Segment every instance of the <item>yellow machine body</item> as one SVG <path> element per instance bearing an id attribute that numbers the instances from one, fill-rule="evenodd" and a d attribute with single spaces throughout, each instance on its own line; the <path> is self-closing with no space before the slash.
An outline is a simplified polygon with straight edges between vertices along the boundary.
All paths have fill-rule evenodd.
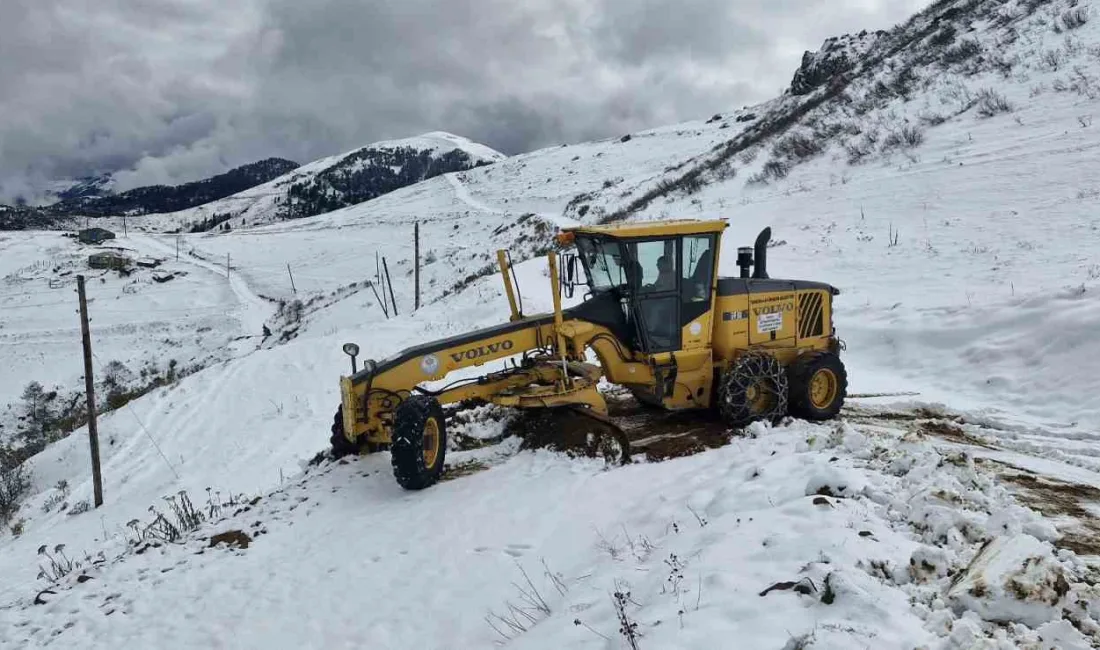
<path id="1" fill-rule="evenodd" d="M 517 408 L 549 408 L 571 404 L 605 414 L 606 404 L 596 385 L 602 378 L 630 389 L 640 400 L 672 410 L 714 408 L 724 372 L 748 351 L 762 352 L 786 366 L 810 352 L 838 354 L 839 346 L 832 324 L 832 297 L 840 292 L 825 283 L 770 279 L 763 267 L 767 238 L 757 239 L 755 272 L 749 275 L 749 248 L 738 249 L 741 277 L 718 277 L 718 263 L 725 221 L 679 220 L 568 228 L 558 235 L 559 249 L 572 251 L 563 258 L 555 251 L 547 255 L 555 307 L 552 313 L 525 316 L 518 310 L 506 254 L 499 252 L 498 259 L 512 314 L 505 324 L 409 348 L 381 362 L 367 361 L 362 369 L 341 379 L 342 410 L 335 433 L 360 449 L 383 448 L 391 443 L 396 407 L 414 395 L 429 395 L 441 404 L 478 400 Z M 420 385 L 445 379 L 454 372 L 512 357 L 512 366 L 430 392 Z M 576 286 L 586 287 L 588 295 L 578 306 L 563 310 L 560 303 L 563 283 L 568 296 Z"/>

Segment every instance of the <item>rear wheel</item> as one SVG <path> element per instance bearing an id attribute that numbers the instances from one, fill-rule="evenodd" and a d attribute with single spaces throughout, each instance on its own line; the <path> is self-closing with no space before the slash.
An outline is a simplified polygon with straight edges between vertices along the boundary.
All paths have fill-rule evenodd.
<path id="1" fill-rule="evenodd" d="M 814 421 L 828 420 L 836 416 L 840 411 L 846 398 L 847 384 L 846 370 L 838 355 L 830 352 L 820 352 L 803 355 L 790 365 L 788 372 L 790 387 L 790 409 L 793 416 Z"/>
<path id="2" fill-rule="evenodd" d="M 446 433 L 444 412 L 437 399 L 430 396 L 416 395 L 405 400 L 395 409 L 392 442 L 390 449 L 394 476 L 399 484 L 406 489 L 417 490 L 426 488 L 437 482 L 443 470 L 446 450 Z"/>
<path id="3" fill-rule="evenodd" d="M 788 378 L 781 365 L 774 356 L 764 353 L 748 353 L 736 360 L 723 376 L 719 388 L 719 408 L 723 419 L 731 428 L 742 428 L 756 421 L 768 421 L 775 423 L 787 413 L 788 388 Z"/>

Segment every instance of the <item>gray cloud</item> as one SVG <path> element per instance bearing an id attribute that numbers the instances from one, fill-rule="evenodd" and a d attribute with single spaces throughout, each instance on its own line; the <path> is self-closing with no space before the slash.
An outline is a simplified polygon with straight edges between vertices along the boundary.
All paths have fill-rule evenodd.
<path id="1" fill-rule="evenodd" d="M 802 52 L 835 33 L 887 27 L 927 4 L 927 0 L 688 0 L 677 2 L 650 0 L 270 0 L 99 0 L 92 5 L 69 0 L 6 0 L 0 8 L 0 201 L 29 191 L 52 178 L 118 170 L 121 185 L 185 182 L 272 154 L 305 161 L 374 141 L 441 129 L 463 134 L 509 153 L 564 142 L 613 135 L 726 110 L 772 97 L 788 82 Z"/>

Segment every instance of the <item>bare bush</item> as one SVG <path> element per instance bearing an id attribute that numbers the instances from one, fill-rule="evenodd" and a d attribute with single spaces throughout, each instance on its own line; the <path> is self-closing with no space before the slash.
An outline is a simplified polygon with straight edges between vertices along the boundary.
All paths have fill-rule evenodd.
<path id="1" fill-rule="evenodd" d="M 1017 61 L 1016 57 L 1012 58 L 999 54 L 990 56 L 989 61 L 993 68 L 1002 75 L 1006 79 L 1010 77 Z"/>
<path id="2" fill-rule="evenodd" d="M 523 576 L 525 584 L 512 583 L 518 593 L 517 602 L 513 601 L 506 602 L 505 607 L 506 611 L 502 615 L 491 611 L 485 618 L 486 623 L 505 641 L 511 640 L 551 614 L 551 609 L 542 595 L 535 586 L 527 572 L 517 563 L 519 570 Z M 559 589 L 559 594 L 564 585 L 556 579 L 554 583 Z"/>
<path id="3" fill-rule="evenodd" d="M 918 118 L 922 123 L 928 126 L 937 126 L 946 122 L 947 118 L 946 116 L 936 113 L 926 112 L 919 115 Z"/>
<path id="4" fill-rule="evenodd" d="M 978 114 L 984 117 L 992 117 L 998 114 L 1003 113 L 1011 112 L 1014 108 L 1010 102 L 1001 94 L 991 89 L 986 88 L 979 90 L 977 97 L 977 106 Z"/>
<path id="5" fill-rule="evenodd" d="M 773 155 L 777 158 L 785 158 L 796 161 L 806 160 L 820 154 L 824 149 L 824 145 L 813 137 L 802 133 L 793 133 L 777 141 L 773 147 Z"/>
<path id="6" fill-rule="evenodd" d="M 1052 71 L 1057 71 L 1061 65 L 1063 58 L 1063 53 L 1061 49 L 1052 49 L 1050 50 L 1046 50 L 1040 54 L 1039 59 L 1042 66 Z"/>
<path id="7" fill-rule="evenodd" d="M 29 493 L 31 486 L 30 474 L 22 463 L 6 468 L 0 469 L 0 524 L 8 524 L 18 511 L 21 500 Z"/>
<path id="8" fill-rule="evenodd" d="M 1060 32 L 1064 30 L 1073 30 L 1082 26 L 1088 22 L 1089 18 L 1088 6 L 1078 6 L 1067 10 L 1060 15 L 1059 19 L 1054 22 L 1054 28 L 1056 32 Z"/>
<path id="9" fill-rule="evenodd" d="M 737 170 L 730 160 L 726 160 L 716 166 L 710 170 L 713 178 L 719 182 L 723 182 L 731 180 L 735 178 L 737 174 Z"/>
<path id="10" fill-rule="evenodd" d="M 929 41 L 930 45 L 937 47 L 945 47 L 951 45 L 955 40 L 958 31 L 954 25 L 949 23 L 943 27 L 931 37 Z"/>
<path id="11" fill-rule="evenodd" d="M 1100 95 L 1100 91 L 1094 83 L 1094 80 L 1087 74 L 1086 70 L 1080 67 L 1076 67 L 1070 75 L 1070 88 L 1080 95 L 1089 99 L 1095 99 Z"/>
<path id="12" fill-rule="evenodd" d="M 966 61 L 981 53 L 982 49 L 981 45 L 976 41 L 972 39 L 964 39 L 956 45 L 945 50 L 942 56 L 942 61 L 947 64 L 958 64 Z"/>
<path id="13" fill-rule="evenodd" d="M 883 142 L 883 150 L 915 148 L 924 142 L 924 134 L 918 127 L 910 125 L 906 125 L 889 133 Z"/>
<path id="14" fill-rule="evenodd" d="M 786 177 L 790 170 L 790 165 L 782 161 L 776 160 L 771 160 L 765 164 L 760 172 L 750 177 L 747 181 L 749 185 L 762 185 L 766 184 L 772 180 L 778 180 Z"/>
<path id="15" fill-rule="evenodd" d="M 892 80 L 890 86 L 894 94 L 907 100 L 911 97 L 913 91 L 919 78 L 912 66 L 907 66 L 898 71 Z"/>

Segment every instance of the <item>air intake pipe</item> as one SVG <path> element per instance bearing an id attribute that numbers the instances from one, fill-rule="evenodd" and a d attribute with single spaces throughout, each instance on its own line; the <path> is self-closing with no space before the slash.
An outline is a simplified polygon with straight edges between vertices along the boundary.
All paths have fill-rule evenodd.
<path id="1" fill-rule="evenodd" d="M 753 264 L 753 255 L 752 248 L 748 247 L 740 247 L 738 250 L 737 263 L 740 270 L 740 277 L 744 279 L 750 278 Z"/>
<path id="2" fill-rule="evenodd" d="M 753 276 L 754 279 L 768 279 L 766 264 L 767 245 L 771 236 L 771 231 L 770 227 L 766 227 L 761 232 L 756 240 L 754 247 L 755 257 L 755 264 Z"/>

